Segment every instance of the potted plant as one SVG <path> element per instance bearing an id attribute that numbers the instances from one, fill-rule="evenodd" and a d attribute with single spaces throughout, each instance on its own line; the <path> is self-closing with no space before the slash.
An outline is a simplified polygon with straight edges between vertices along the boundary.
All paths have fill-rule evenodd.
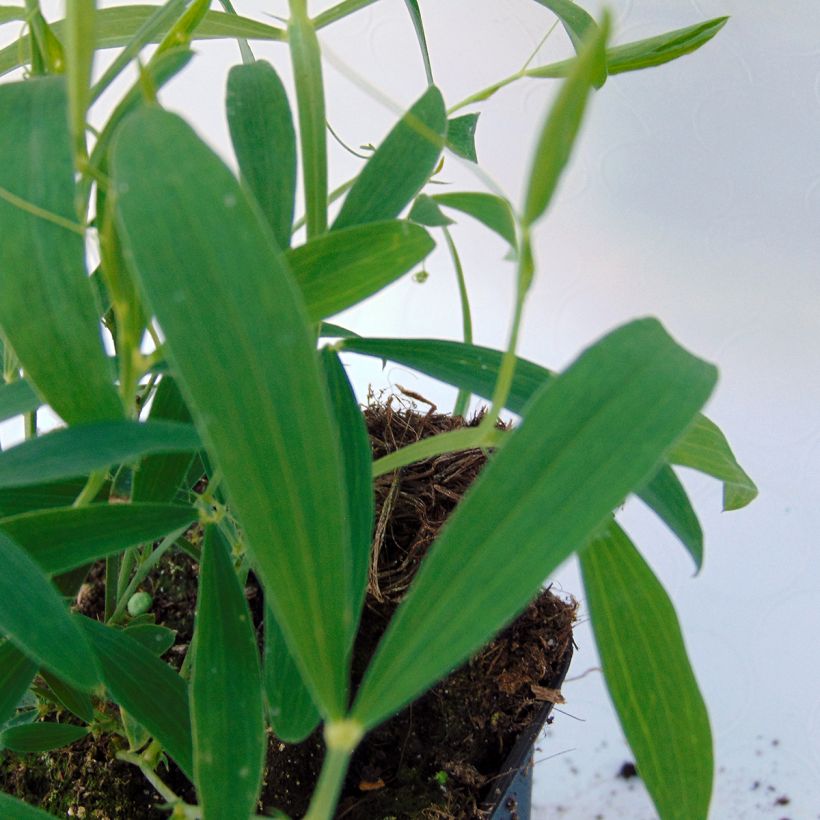
<path id="1" fill-rule="evenodd" d="M 26 20 L 27 34 L 0 54 L 0 70 L 26 65 L 29 78 L 0 85 L 0 323 L 4 348 L 3 418 L 25 415 L 26 440 L 0 453 L 0 742 L 9 754 L 60 748 L 89 737 L 109 739 L 112 758 L 144 775 L 175 817 L 244 818 L 257 812 L 270 726 L 281 740 L 301 739 L 322 722 L 323 762 L 305 817 L 333 818 L 351 758 L 366 736 L 470 658 L 537 598 L 543 582 L 570 554 L 578 553 L 604 674 L 646 785 L 662 817 L 705 817 L 712 787 L 709 721 L 684 649 L 675 613 L 663 589 L 612 514 L 634 492 L 672 528 L 699 566 L 702 548 L 697 519 L 672 465 L 693 467 L 724 481 L 726 509 L 743 507 L 756 493 L 718 428 L 700 412 L 716 381 L 716 369 L 682 349 L 654 318 L 632 322 L 593 344 L 560 375 L 515 356 L 526 295 L 537 269 L 530 241 L 554 194 L 592 91 L 614 74 L 665 63 L 700 47 L 724 25 L 725 17 L 634 43 L 611 45 L 609 16 L 598 23 L 570 0 L 538 0 L 561 20 L 577 53 L 567 61 L 522 71 L 448 109 L 432 77 L 418 3 L 406 0 L 427 69 L 428 86 L 345 186 L 329 192 L 322 63 L 317 31 L 375 1 L 347 0 L 314 17 L 296 0 L 284 29 L 209 8 L 208 1 L 99 9 L 86 0 L 69 0 L 65 20 L 48 23 L 33 0 L 24 9 L 4 8 L 0 20 Z M 517 269 L 515 308 L 506 351 L 474 346 L 462 277 L 465 341 L 363 338 L 325 321 L 412 270 L 432 250 L 438 229 L 459 261 L 446 227 L 456 213 L 472 216 L 508 240 Z M 350 673 L 365 597 L 378 584 L 373 489 L 412 465 L 465 451 L 491 457 L 401 588 L 375 653 Z M 522 208 L 485 191 L 453 192 L 426 187 L 445 153 L 473 162 L 477 112 L 452 116 L 524 76 L 565 78 L 540 133 Z M 472 393 L 491 402 L 482 418 L 429 431 L 430 414 L 404 412 L 402 429 L 425 428 L 373 457 L 367 427 L 339 357 L 340 351 L 397 361 L 459 387 L 458 417 Z M 158 104 L 157 91 L 191 61 L 196 37 L 239 37 L 243 64 L 230 71 L 226 107 L 239 177 L 181 119 Z M 159 615 L 143 582 L 176 551 L 200 568 L 169 585 L 197 584 L 192 640 L 183 645 Z M 149 43 L 159 43 L 100 130 L 88 133 L 88 109 Z M 255 61 L 248 39 L 282 40 L 292 62 L 296 113 L 273 66 Z M 85 616 L 82 594 L 93 571 L 102 595 L 97 617 Z M 3 816 L 38 817 L 42 811 L 3 794 Z M 47 404 L 65 425 L 40 433 L 36 413 Z M 98 78 L 91 73 L 97 49 L 122 49 Z M 295 220 L 296 180 L 301 171 L 305 216 Z M 498 421 L 505 407 L 523 419 L 511 429 Z M 189 800 L 166 779 L 175 766 Z"/>

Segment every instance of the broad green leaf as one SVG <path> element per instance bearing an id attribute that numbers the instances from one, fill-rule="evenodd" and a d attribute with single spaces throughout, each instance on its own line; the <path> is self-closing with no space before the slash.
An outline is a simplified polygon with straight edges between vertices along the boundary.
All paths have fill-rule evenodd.
<path id="1" fill-rule="evenodd" d="M 480 114 L 472 113 L 449 119 L 447 130 L 447 147 L 456 154 L 474 163 L 478 162 L 475 140 L 475 134 Z"/>
<path id="2" fill-rule="evenodd" d="M 558 17 L 570 38 L 577 53 L 581 51 L 585 38 L 596 30 L 597 26 L 592 17 L 582 8 L 570 0 L 535 0 L 550 10 Z"/>
<path id="3" fill-rule="evenodd" d="M 132 626 L 126 626 L 125 633 L 130 637 L 138 642 L 156 656 L 160 657 L 173 646 L 176 638 L 176 632 L 166 627 L 152 624 L 140 624 Z"/>
<path id="4" fill-rule="evenodd" d="M 291 1 L 291 16 L 288 27 L 288 37 L 292 67 L 296 91 L 307 231 L 308 239 L 321 235 L 327 228 L 328 180 L 326 121 L 325 102 L 320 47 L 316 33 L 307 15 L 305 4 Z"/>
<path id="5" fill-rule="evenodd" d="M 41 401 L 27 381 L 20 379 L 16 381 L 0 385 L 0 422 L 19 415 L 33 411 L 40 407 Z"/>
<path id="6" fill-rule="evenodd" d="M 87 723 L 91 723 L 94 718 L 94 712 L 92 700 L 87 693 L 81 692 L 65 683 L 57 676 L 45 670 L 40 670 L 40 674 L 50 688 L 52 693 L 61 705 L 77 717 Z"/>
<path id="7" fill-rule="evenodd" d="M 147 109 L 134 114 L 123 126 L 115 142 L 112 165 L 123 237 L 134 268 L 165 335 L 165 350 L 213 463 L 220 469 L 231 505 L 239 520 L 262 585 L 316 699 L 326 714 L 341 715 L 346 697 L 347 638 L 352 612 L 347 587 L 347 524 L 345 517 L 341 460 L 311 329 L 297 287 L 257 207 L 222 162 L 181 119 L 165 112 Z"/>
<path id="8" fill-rule="evenodd" d="M 692 468 L 712 476 L 723 482 L 723 509 L 727 511 L 736 510 L 746 506 L 754 500 L 758 493 L 756 485 L 739 465 L 723 433 L 715 423 L 703 416 L 699 416 L 669 454 L 669 461 L 678 465 Z"/>
<path id="9" fill-rule="evenodd" d="M 98 50 L 128 46 L 143 26 L 158 10 L 157 5 L 131 5 L 98 9 L 96 22 Z M 284 41 L 286 37 L 284 30 L 248 18 L 216 11 L 208 11 L 203 21 L 195 31 L 193 37 L 198 40 L 227 39 L 241 37 L 252 40 L 271 41 Z M 0 76 L 28 63 L 30 59 L 29 41 L 26 36 L 0 50 Z M 185 4 L 174 3 L 173 14 L 168 15 L 162 26 L 142 41 L 142 45 L 161 42 Z M 52 24 L 53 31 L 59 36 L 63 36 L 64 20 L 59 20 Z"/>
<path id="10" fill-rule="evenodd" d="M 288 743 L 299 743 L 312 733 L 320 721 L 320 715 L 298 669 L 272 611 L 266 605 L 264 619 L 264 648 L 263 681 L 270 723 L 277 738 Z"/>
<path id="11" fill-rule="evenodd" d="M 703 559 L 703 534 L 698 519 L 684 488 L 671 466 L 664 465 L 646 486 L 640 489 L 637 494 L 649 507 L 653 509 L 685 546 L 694 560 L 697 571 L 701 570 Z"/>
<path id="12" fill-rule="evenodd" d="M 460 503 L 423 562 L 411 588 L 393 618 L 361 685 L 353 713 L 367 728 L 377 724 L 468 657 L 523 608 L 544 581 L 573 551 L 583 547 L 629 493 L 644 484 L 656 470 L 665 450 L 679 437 L 710 393 L 716 380 L 716 370 L 679 347 L 656 320 L 640 320 L 618 329 L 587 350 L 568 370 L 540 391 L 532 401 L 522 425 L 510 435 Z"/>
<path id="13" fill-rule="evenodd" d="M 97 685 L 98 678 L 93 655 L 83 635 L 71 618 L 61 597 L 31 557 L 4 533 L 0 533 L 0 564 L 3 568 L 0 578 L 0 631 L 28 656 L 81 690 L 88 691 Z"/>
<path id="14" fill-rule="evenodd" d="M 421 227 L 402 220 L 390 220 L 351 227 L 326 234 L 289 251 L 286 256 L 288 264 L 301 291 L 310 321 L 317 321 L 340 312 L 377 292 L 410 270 L 434 249 L 435 244 L 427 232 Z"/>
<path id="15" fill-rule="evenodd" d="M 191 507 L 163 504 L 136 503 L 132 504 L 95 504 L 82 507 L 71 507 L 25 513 L 21 515 L 0 519 L 0 531 L 4 532 L 24 549 L 43 571 L 49 574 L 59 574 L 121 551 L 131 546 L 153 541 L 190 524 L 197 519 L 197 511 Z"/>
<path id="16" fill-rule="evenodd" d="M 183 484 L 196 455 L 189 453 L 167 453 L 144 458 L 134 474 L 132 496 L 133 502 L 167 502 L 172 501 Z M 174 379 L 166 375 L 160 382 L 153 399 L 150 412 L 150 421 L 172 421 L 184 423 L 192 423 L 190 413 Z"/>
<path id="17" fill-rule="evenodd" d="M 48 77 L 0 86 L 0 221 L 0 290 L 0 326 L 39 395 L 69 424 L 116 419 L 123 415 L 103 346 L 93 293 L 85 271 L 85 249 L 82 235 L 67 227 L 76 223 L 74 171 L 68 121 L 66 86 L 63 77 Z M 34 213 L 21 206 L 21 201 L 35 209 Z"/>
<path id="18" fill-rule="evenodd" d="M 695 51 L 712 39 L 728 21 L 729 17 L 719 17 L 697 24 L 649 38 L 620 45 L 609 48 L 606 53 L 607 69 L 609 76 L 665 64 Z M 576 60 L 571 59 L 526 71 L 526 77 L 535 77 L 556 78 L 566 76 Z"/>
<path id="19" fill-rule="evenodd" d="M 706 820 L 709 805 L 713 774 L 712 738 L 706 708 L 692 672 L 674 608 L 664 589 L 625 534 L 614 521 L 579 554 L 586 600 L 607 685 L 642 778 L 661 817 L 684 820 Z"/>
<path id="20" fill-rule="evenodd" d="M 190 702 L 193 737 L 195 782 L 199 801 L 204 817 L 245 819 L 253 812 L 261 786 L 266 746 L 264 708 L 259 658 L 255 632 L 248 606 L 228 552 L 228 547 L 215 527 L 209 526 L 205 533 L 197 603 Z"/>
<path id="21" fill-rule="evenodd" d="M 325 346 L 321 353 L 329 390 L 331 402 L 339 433 L 344 471 L 344 484 L 347 490 L 348 514 L 351 543 L 351 593 L 353 612 L 352 641 L 358 628 L 359 616 L 365 597 L 369 569 L 374 515 L 374 492 L 372 480 L 372 454 L 369 436 L 362 412 L 343 365 L 335 351 Z"/>
<path id="22" fill-rule="evenodd" d="M 53 820 L 54 816 L 29 805 L 18 799 L 2 793 L 0 793 L 0 815 L 17 820 Z"/>
<path id="23" fill-rule="evenodd" d="M 37 665 L 23 654 L 12 642 L 5 640 L 0 645 L 0 727 L 13 715 L 18 704 L 30 685 L 37 672 Z"/>
<path id="24" fill-rule="evenodd" d="M 427 42 L 420 10 L 417 0 L 404 0 L 412 21 L 420 49 L 428 85 L 432 86 L 434 83 Z"/>
<path id="25" fill-rule="evenodd" d="M 296 139 L 291 111 L 284 85 L 272 65 L 262 60 L 251 64 L 234 66 L 229 73 L 226 102 L 227 115 L 233 145 L 242 178 L 253 193 L 269 223 L 279 248 L 289 248 L 294 214 L 297 168 Z"/>
<path id="26" fill-rule="evenodd" d="M 454 192 L 449 193 L 433 195 L 432 199 L 440 206 L 454 209 L 465 213 L 481 222 L 508 242 L 513 248 L 517 247 L 516 229 L 511 207 L 505 199 L 492 194 L 481 192 Z"/>
<path id="27" fill-rule="evenodd" d="M 0 734 L 0 748 L 6 748 L 19 753 L 26 753 L 43 752 L 67 746 L 88 734 L 86 727 L 49 722 L 40 722 L 22 726 L 17 726 L 3 730 Z"/>
<path id="28" fill-rule="evenodd" d="M 333 226 L 334 230 L 396 217 L 421 189 L 433 172 L 442 149 L 447 127 L 447 122 L 443 99 L 440 91 L 432 85 L 390 132 L 364 167 L 346 197 Z"/>
<path id="29" fill-rule="evenodd" d="M 453 224 L 453 220 L 449 219 L 441 210 L 433 198 L 423 193 L 417 196 L 408 215 L 408 219 L 413 222 L 430 227 L 442 227 Z"/>
<path id="30" fill-rule="evenodd" d="M 130 421 L 110 421 L 64 428 L 27 441 L 0 453 L 0 488 L 27 486 L 73 478 L 123 462 L 129 462 L 153 453 L 189 452 L 200 448 L 201 444 L 195 429 L 189 425 L 165 421 L 141 423 Z"/>
<path id="31" fill-rule="evenodd" d="M 72 142 L 79 156 L 85 157 L 86 152 L 86 115 L 90 102 L 90 86 L 96 43 L 96 0 L 66 0 L 66 17 L 64 23 L 64 33 L 69 119 Z"/>
<path id="32" fill-rule="evenodd" d="M 96 621 L 78 616 L 78 620 L 89 640 L 100 665 L 103 681 L 113 700 L 148 730 L 162 745 L 186 775 L 193 783 L 193 758 L 187 684 L 175 671 L 136 640 L 129 637 L 128 632 L 108 627 Z"/>
<path id="33" fill-rule="evenodd" d="M 0 490 L 0 516 L 8 517 L 35 510 L 51 509 L 57 507 L 70 506 L 85 487 L 87 479 L 83 478 L 61 482 L 47 483 L 23 487 L 13 487 Z M 94 501 L 107 501 L 111 485 L 105 484 Z"/>
<path id="34" fill-rule="evenodd" d="M 605 70 L 605 49 L 609 31 L 609 17 L 605 15 L 602 25 L 585 44 L 572 71 L 564 82 L 552 107 L 540 135 L 534 157 L 523 217 L 525 226 L 530 226 L 542 216 L 549 204 L 568 161 L 579 129 L 594 80 Z"/>

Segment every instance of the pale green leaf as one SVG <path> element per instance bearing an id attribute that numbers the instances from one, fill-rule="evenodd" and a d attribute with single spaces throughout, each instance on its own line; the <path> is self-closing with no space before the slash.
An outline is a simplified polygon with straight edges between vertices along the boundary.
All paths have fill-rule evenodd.
<path id="1" fill-rule="evenodd" d="M 393 128 L 365 165 L 346 197 L 333 226 L 334 230 L 355 225 L 395 218 L 421 189 L 433 172 L 442 149 L 447 127 L 446 113 L 441 92 L 432 85 Z"/>
<path id="2" fill-rule="evenodd" d="M 625 534 L 614 522 L 579 553 L 586 601 L 601 660 L 604 676 L 642 779 L 664 820 L 706 820 L 710 800 L 713 775 L 713 751 L 708 715 L 688 659 L 675 611 L 664 589 Z"/>
<path id="3" fill-rule="evenodd" d="M 193 737 L 195 782 L 200 806 L 206 818 L 247 818 L 254 810 L 261 785 L 266 749 L 264 709 L 259 658 L 251 616 L 225 543 L 216 527 L 206 527 L 202 558 L 196 616 L 190 702 Z"/>
<path id="4" fill-rule="evenodd" d="M 67 746 L 88 734 L 86 727 L 49 722 L 39 722 L 32 724 L 8 728 L 0 732 L 0 748 L 6 748 L 18 753 L 26 753 L 43 752 Z"/>
<path id="5" fill-rule="evenodd" d="M 9 6 L 0 6 L 0 25 L 13 21 L 22 21 L 26 19 L 27 13 L 25 7 Z"/>
<path id="6" fill-rule="evenodd" d="M 377 724 L 459 664 L 516 615 L 537 592 L 543 582 L 573 551 L 581 548 L 606 521 L 612 510 L 656 471 L 666 449 L 679 437 L 710 393 L 716 380 L 716 369 L 681 349 L 655 320 L 640 320 L 618 329 L 587 350 L 568 370 L 540 391 L 532 401 L 522 425 L 508 437 L 456 509 L 423 562 L 408 593 L 393 618 L 360 687 L 353 713 L 366 727 Z"/>
<path id="7" fill-rule="evenodd" d="M 123 238 L 133 266 L 166 337 L 165 350 L 214 465 L 220 469 L 233 511 L 237 516 L 264 589 L 316 699 L 326 713 L 340 715 L 345 707 L 347 638 L 352 613 L 347 587 L 347 524 L 345 518 L 341 460 L 315 349 L 315 341 L 297 287 L 258 209 L 221 160 L 177 116 L 147 108 L 134 114 L 123 126 L 114 145 L 112 164 Z"/>
<path id="8" fill-rule="evenodd" d="M 374 3 L 378 0 L 345 0 L 316 16 L 313 21 L 314 26 L 317 30 L 327 26 L 346 16 L 347 16 Z"/>

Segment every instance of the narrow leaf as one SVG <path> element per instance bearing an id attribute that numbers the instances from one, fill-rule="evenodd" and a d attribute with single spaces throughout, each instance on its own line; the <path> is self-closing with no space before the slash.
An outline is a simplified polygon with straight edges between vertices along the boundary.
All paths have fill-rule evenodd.
<path id="1" fill-rule="evenodd" d="M 197 604 L 190 702 L 193 737 L 195 782 L 200 805 L 205 816 L 213 819 L 246 818 L 253 813 L 261 785 L 266 747 L 264 709 L 259 659 L 251 616 L 225 543 L 215 526 L 208 526 L 205 535 Z"/>
<path id="2" fill-rule="evenodd" d="M 296 139 L 291 111 L 284 85 L 271 65 L 263 60 L 246 65 L 234 66 L 229 73 L 226 104 L 229 127 L 242 178 L 253 193 L 269 223 L 279 247 L 286 250 L 290 245 L 294 211 L 297 169 Z"/>
<path id="3" fill-rule="evenodd" d="M 418 195 L 414 201 L 407 219 L 413 222 L 430 227 L 443 227 L 454 223 L 453 221 L 443 213 L 433 198 L 423 193 Z"/>
<path id="4" fill-rule="evenodd" d="M 605 50 L 609 29 L 609 17 L 605 16 L 603 24 L 587 42 L 570 74 L 564 82 L 541 132 L 535 153 L 523 217 L 525 225 L 532 225 L 546 210 L 556 189 L 559 180 L 569 160 L 573 145 L 578 134 L 590 91 L 595 80 L 605 69 Z"/>
<path id="5" fill-rule="evenodd" d="M 447 147 L 456 154 L 474 163 L 478 162 L 475 140 L 475 135 L 480 114 L 472 113 L 449 119 L 447 130 Z"/>
<path id="6" fill-rule="evenodd" d="M 661 817 L 684 820 L 705 820 L 709 807 L 713 774 L 712 740 L 707 712 L 687 657 L 676 614 L 667 594 L 624 532 L 614 522 L 579 553 L 586 599 L 607 685 L 642 778 Z"/>
<path id="7" fill-rule="evenodd" d="M 67 684 L 57 676 L 45 670 L 40 670 L 40 674 L 50 688 L 52 693 L 61 705 L 77 717 L 87 723 L 91 723 L 94 718 L 94 710 L 91 698 L 87 693 L 81 692 Z"/>
<path id="8" fill-rule="evenodd" d="M 698 519 L 684 488 L 671 466 L 664 465 L 646 486 L 636 493 L 669 527 L 685 546 L 694 560 L 697 572 L 701 570 L 703 559 L 703 534 Z"/>
<path id="9" fill-rule="evenodd" d="M 301 290 L 310 321 L 318 321 L 354 305 L 377 292 L 410 270 L 433 250 L 435 244 L 425 229 L 404 221 L 392 220 L 347 228 L 326 234 L 288 252 L 287 261 Z"/>
<path id="10" fill-rule="evenodd" d="M 288 743 L 299 743 L 312 733 L 320 721 L 320 716 L 301 674 L 289 650 L 283 634 L 271 609 L 266 605 L 264 619 L 264 664 L 263 679 L 270 723 L 277 738 Z"/>
<path id="11" fill-rule="evenodd" d="M 443 99 L 440 91 L 432 85 L 390 132 L 366 164 L 348 193 L 333 226 L 334 230 L 396 217 L 421 189 L 433 172 L 442 149 L 447 123 Z"/>
<path id="12" fill-rule="evenodd" d="M 320 336 L 324 337 L 343 338 L 357 338 L 358 334 L 346 328 L 344 328 L 339 325 L 327 322 L 322 322 L 320 326 Z"/>
<path id="13" fill-rule="evenodd" d="M 25 413 L 32 412 L 40 407 L 41 401 L 27 381 L 20 379 L 10 383 L 0 385 L 0 422 Z"/>
<path id="14" fill-rule="evenodd" d="M 481 192 L 453 192 L 455 193 L 437 194 L 432 197 L 439 205 L 463 212 L 483 223 L 487 227 L 495 232 L 509 243 L 513 248 L 517 248 L 516 230 L 512 210 L 508 202 L 504 199 L 492 194 Z"/>
<path id="15" fill-rule="evenodd" d="M 35 510 L 51 509 L 57 507 L 70 506 L 85 487 L 88 478 L 82 478 L 60 482 L 39 484 L 23 487 L 15 487 L 0 489 L 0 516 L 8 517 Z M 111 485 L 105 483 L 94 501 L 107 501 Z"/>
<path id="16" fill-rule="evenodd" d="M 405 4 L 411 17 L 421 53 L 428 85 L 433 85 L 434 83 L 427 42 L 420 10 L 417 0 L 405 0 Z"/>
<path id="17" fill-rule="evenodd" d="M 123 126 L 115 143 L 112 163 L 122 232 L 133 266 L 166 337 L 165 349 L 213 463 L 220 468 L 232 508 L 240 520 L 261 583 L 316 698 L 326 713 L 341 714 L 345 703 L 348 628 L 352 617 L 347 587 L 347 537 L 340 457 L 311 330 L 296 286 L 261 214 L 228 169 L 180 118 L 165 112 L 147 109 L 134 114 Z"/>
<path id="18" fill-rule="evenodd" d="M 28 656 L 83 691 L 93 689 L 98 680 L 94 657 L 83 635 L 72 620 L 60 595 L 28 554 L 4 534 L 0 532 L 0 564 L 3 568 L 0 578 L 0 631 Z"/>
<path id="19" fill-rule="evenodd" d="M 0 453 L 0 488 L 27 486 L 77 477 L 124 462 L 129 462 L 153 453 L 190 452 L 202 446 L 193 426 L 173 422 L 161 421 L 142 423 L 127 421 L 114 421 L 63 428 L 27 441 Z"/>
<path id="20" fill-rule="evenodd" d="M 85 249 L 82 235 L 66 227 L 76 222 L 74 171 L 69 131 L 66 87 L 63 77 L 48 77 L 0 86 L 0 154 L 5 159 L 0 166 L 0 231 L 4 238 L 0 248 L 0 326 L 39 395 L 68 423 L 117 419 L 123 414 L 104 349 L 93 295 L 85 269 Z M 35 213 L 22 207 L 17 200 L 9 200 L 3 191 L 35 208 Z"/>
<path id="21" fill-rule="evenodd" d="M 18 799 L 2 793 L 0 793 L 0 815 L 19 820 L 53 820 L 54 816 L 29 805 Z"/>
<path id="22" fill-rule="evenodd" d="M 79 621 L 92 646 L 100 665 L 103 681 L 113 700 L 125 709 L 159 741 L 189 779 L 193 778 L 193 758 L 187 684 L 177 673 L 137 641 L 128 636 L 128 632 L 107 627 L 96 621 L 80 617 Z"/>
<path id="23" fill-rule="evenodd" d="M 177 633 L 173 630 L 166 627 L 152 624 L 138 624 L 131 626 L 127 626 L 125 631 L 128 636 L 135 640 L 157 657 L 160 657 L 174 645 Z"/>
<path id="24" fill-rule="evenodd" d="M 570 38 L 576 51 L 580 52 L 586 37 L 596 31 L 597 25 L 591 16 L 582 8 L 570 0 L 535 0 L 550 10 L 558 17 Z"/>
<path id="25" fill-rule="evenodd" d="M 618 329 L 586 351 L 569 369 L 536 395 L 520 428 L 511 434 L 458 506 L 426 558 L 381 643 L 360 688 L 353 714 L 367 727 L 380 722 L 465 659 L 514 616 L 536 594 L 545 577 L 591 537 L 629 492 L 643 485 L 656 469 L 666 448 L 681 434 L 708 396 L 716 380 L 715 369 L 678 347 L 655 320 L 640 320 Z"/>
<path id="26" fill-rule="evenodd" d="M 122 551 L 131 546 L 153 541 L 188 525 L 197 519 L 197 511 L 190 507 L 173 505 L 172 504 L 97 504 L 76 508 L 72 507 L 25 513 L 17 516 L 0 519 L 0 530 L 16 541 L 47 574 L 59 574 Z"/>
<path id="27" fill-rule="evenodd" d="M 25 8 L 12 6 L 0 6 L 0 24 L 2 24 L 13 21 L 22 21 L 26 19 L 27 13 Z"/>
<path id="28" fill-rule="evenodd" d="M 41 722 L 6 729 L 0 732 L 0 748 L 6 748 L 19 753 L 31 753 L 48 751 L 66 746 L 87 735 L 88 731 L 85 727 L 73 725 L 48 722 Z"/>
<path id="29" fill-rule="evenodd" d="M 374 3 L 378 0 L 341 0 L 343 1 L 316 16 L 313 21 L 314 25 L 317 30 L 327 26 L 346 16 L 347 16 Z"/>
<path id="30" fill-rule="evenodd" d="M 0 727 L 4 724 L 14 713 L 21 699 L 29 687 L 37 672 L 37 665 L 23 654 L 12 642 L 5 640 L 0 645 Z"/>

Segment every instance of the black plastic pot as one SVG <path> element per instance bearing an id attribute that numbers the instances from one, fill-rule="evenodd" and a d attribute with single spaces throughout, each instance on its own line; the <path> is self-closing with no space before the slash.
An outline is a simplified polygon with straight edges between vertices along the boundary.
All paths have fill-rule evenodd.
<path id="1" fill-rule="evenodd" d="M 553 708 L 553 703 L 545 702 L 532 724 L 520 734 L 482 808 L 490 813 L 489 820 L 531 820 L 532 783 L 534 746 L 546 723 Z M 550 688 L 560 689 L 570 666 L 573 652 L 570 644 L 558 674 L 549 684 Z"/>

